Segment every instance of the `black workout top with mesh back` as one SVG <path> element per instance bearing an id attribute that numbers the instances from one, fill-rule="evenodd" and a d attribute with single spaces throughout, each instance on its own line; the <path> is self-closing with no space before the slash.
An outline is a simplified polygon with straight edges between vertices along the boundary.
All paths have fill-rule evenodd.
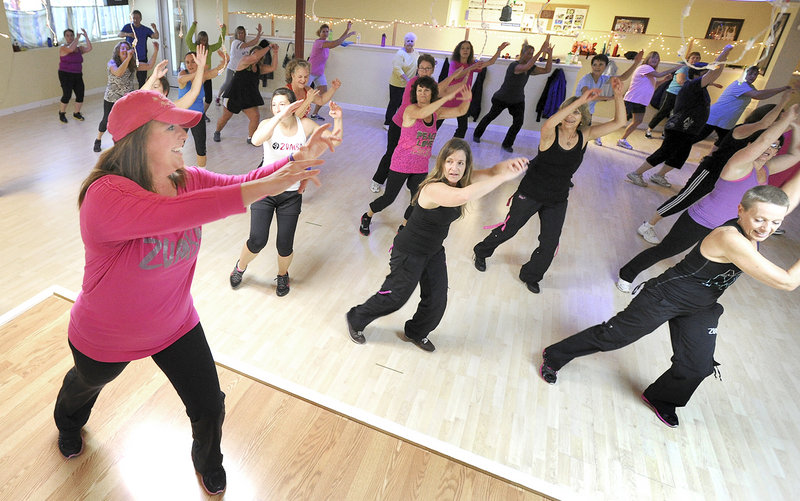
<path id="1" fill-rule="evenodd" d="M 700 252 L 702 239 L 680 262 L 650 282 L 647 286 L 657 286 L 667 299 L 678 304 L 688 304 L 699 307 L 705 307 L 713 305 L 728 287 L 732 285 L 742 272 L 734 263 L 719 263 L 708 260 Z M 744 231 L 738 224 L 735 218 L 720 226 L 733 226 L 744 236 Z"/>
<path id="2" fill-rule="evenodd" d="M 456 207 L 446 207 L 440 206 L 433 209 L 425 209 L 418 205 L 415 205 L 405 228 L 398 233 L 394 240 L 394 248 L 406 254 L 427 255 L 433 255 L 441 249 L 444 240 L 448 235 L 450 224 L 460 217 L 460 209 Z"/>
<path id="3" fill-rule="evenodd" d="M 519 186 L 518 191 L 523 195 L 543 203 L 555 203 L 567 200 L 572 176 L 581 165 L 586 148 L 583 142 L 582 130 L 577 130 L 578 140 L 575 146 L 567 151 L 559 145 L 559 129 L 558 125 L 555 129 L 555 139 L 551 147 L 544 151 L 540 151 L 536 157 L 530 161 L 529 167 Z"/>

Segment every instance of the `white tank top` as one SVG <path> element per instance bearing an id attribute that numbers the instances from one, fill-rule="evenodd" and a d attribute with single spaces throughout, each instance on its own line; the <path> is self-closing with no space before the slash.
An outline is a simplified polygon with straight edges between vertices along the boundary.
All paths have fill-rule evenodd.
<path id="1" fill-rule="evenodd" d="M 288 136 L 283 133 L 279 124 L 274 130 L 271 138 L 263 143 L 264 153 L 264 165 L 268 164 L 284 158 L 299 150 L 306 141 L 305 133 L 300 117 L 295 117 L 297 128 L 295 135 Z M 300 183 L 296 183 L 285 191 L 296 191 L 300 188 Z"/>

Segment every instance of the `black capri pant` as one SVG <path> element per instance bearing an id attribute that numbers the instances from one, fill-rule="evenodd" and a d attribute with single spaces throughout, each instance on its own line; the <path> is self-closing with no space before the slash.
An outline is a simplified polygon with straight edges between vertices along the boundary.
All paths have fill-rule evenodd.
<path id="1" fill-rule="evenodd" d="M 258 254 L 267 244 L 273 214 L 277 214 L 277 228 L 276 247 L 279 256 L 286 257 L 292 254 L 294 238 L 302 204 L 302 195 L 296 191 L 287 191 L 278 195 L 267 197 L 256 202 L 251 205 L 251 217 L 250 234 L 246 243 L 248 250 L 254 254 Z"/>
<path id="2" fill-rule="evenodd" d="M 390 121 L 389 128 L 387 135 L 387 148 L 385 153 L 381 159 L 374 175 L 372 179 L 379 184 L 383 184 L 386 182 L 389 171 L 392 156 L 399 142 L 402 130 L 401 127 L 394 123 L 394 121 Z"/>
<path id="3" fill-rule="evenodd" d="M 688 158 L 694 143 L 695 136 L 684 132 L 670 129 L 665 129 L 665 138 L 661 146 L 652 154 L 646 158 L 647 163 L 652 166 L 656 166 L 663 162 L 668 166 L 677 169 L 681 168 Z"/>
<path id="4" fill-rule="evenodd" d="M 207 151 L 206 148 L 206 121 L 201 119 L 198 124 L 190 129 L 194 140 L 196 153 L 199 156 L 206 156 Z"/>
<path id="5" fill-rule="evenodd" d="M 66 104 L 69 102 L 73 91 L 75 95 L 75 101 L 78 103 L 82 103 L 84 99 L 85 86 L 82 77 L 82 73 L 72 73 L 59 70 L 58 72 L 59 80 L 62 91 L 61 103 Z"/>
<path id="6" fill-rule="evenodd" d="M 213 80 L 209 79 L 204 81 L 203 85 L 204 93 L 204 99 L 205 103 L 210 104 L 212 100 L 213 94 L 213 90 L 212 81 Z"/>
<path id="7" fill-rule="evenodd" d="M 107 123 L 109 115 L 114 103 L 104 100 L 103 104 L 104 110 L 103 117 L 99 125 L 98 130 L 100 132 L 106 132 L 107 128 Z"/>
<path id="8" fill-rule="evenodd" d="M 668 233 L 660 243 L 643 251 L 622 267 L 619 273 L 620 278 L 629 282 L 633 282 L 638 274 L 661 260 L 674 256 L 688 249 L 708 235 L 713 230 L 698 223 L 687 212 L 683 212 Z"/>
<path id="9" fill-rule="evenodd" d="M 392 119 L 402 103 L 403 92 L 405 88 L 403 87 L 397 87 L 389 84 L 389 102 L 386 109 L 384 125 L 388 125 L 392 123 Z"/>
<path id="10" fill-rule="evenodd" d="M 412 200 L 416 193 L 420 184 L 427 176 L 427 174 L 416 174 L 402 173 L 390 170 L 388 174 L 385 192 L 379 197 L 369 204 L 370 210 L 374 213 L 380 212 L 390 205 L 396 198 L 405 183 L 409 190 Z M 404 214 L 404 219 L 408 220 L 413 206 L 409 205 Z"/>

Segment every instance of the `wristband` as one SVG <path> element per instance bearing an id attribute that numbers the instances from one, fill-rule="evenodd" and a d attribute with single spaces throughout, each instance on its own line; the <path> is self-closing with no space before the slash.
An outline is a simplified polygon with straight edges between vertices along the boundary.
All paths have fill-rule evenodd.
<path id="1" fill-rule="evenodd" d="M 294 162 L 295 160 L 294 155 L 293 157 L 293 153 L 291 153 L 289 157 L 289 162 Z"/>

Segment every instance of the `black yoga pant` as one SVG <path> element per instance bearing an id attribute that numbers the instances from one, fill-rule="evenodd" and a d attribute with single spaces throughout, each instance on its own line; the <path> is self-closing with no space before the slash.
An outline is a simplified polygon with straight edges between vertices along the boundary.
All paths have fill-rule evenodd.
<path id="1" fill-rule="evenodd" d="M 389 171 L 392 156 L 394 151 L 398 145 L 401 133 L 401 127 L 390 121 L 389 128 L 387 135 L 387 148 L 385 153 L 381 159 L 372 179 L 379 184 L 383 184 L 386 182 Z"/>
<path id="2" fill-rule="evenodd" d="M 389 102 L 386 109 L 384 125 L 388 125 L 392 123 L 392 119 L 402 103 L 404 87 L 397 87 L 390 84 L 389 87 Z"/>
<path id="3" fill-rule="evenodd" d="M 659 125 L 662 120 L 670 116 L 675 104 L 677 95 L 668 92 L 664 92 L 664 98 L 662 104 L 657 113 L 653 116 L 648 125 L 649 128 L 652 129 Z"/>
<path id="4" fill-rule="evenodd" d="M 698 166 L 685 185 L 677 194 L 670 198 L 657 208 L 657 212 L 660 216 L 665 217 L 678 213 L 686 209 L 701 199 L 712 191 L 721 173 L 722 166 L 716 166 L 714 162 L 704 162 Z"/>
<path id="5" fill-rule="evenodd" d="M 209 104 L 212 102 L 213 94 L 213 90 L 212 81 L 213 80 L 209 79 L 204 81 L 203 85 L 204 93 L 204 102 Z"/>
<path id="6" fill-rule="evenodd" d="M 206 148 L 206 124 L 205 120 L 201 119 L 198 124 L 190 129 L 194 140 L 196 153 L 199 156 L 206 156 L 207 151 Z"/>
<path id="7" fill-rule="evenodd" d="M 426 337 L 438 326 L 446 309 L 448 281 L 444 247 L 430 256 L 403 253 L 393 248 L 390 259 L 390 273 L 386 277 L 379 291 L 364 303 L 351 309 L 347 314 L 347 319 L 353 328 L 360 331 L 375 319 L 393 313 L 405 305 L 419 283 L 420 289 L 420 301 L 414 316 L 404 324 L 404 332 L 406 337 L 419 340 Z"/>
<path id="8" fill-rule="evenodd" d="M 464 114 L 464 115 L 457 117 L 457 127 L 456 131 L 453 136 L 455 138 L 464 138 L 468 127 L 468 114 Z M 445 119 L 441 119 L 436 121 L 436 126 L 437 132 L 440 128 Z"/>
<path id="9" fill-rule="evenodd" d="M 393 203 L 402 188 L 404 182 L 409 189 L 411 200 L 416 193 L 420 183 L 426 178 L 427 174 L 415 174 L 401 173 L 390 170 L 388 174 L 386 186 L 384 193 L 379 197 L 369 204 L 370 210 L 374 213 L 380 212 Z M 408 220 L 413 206 L 409 205 L 404 214 L 404 219 Z"/>
<path id="10" fill-rule="evenodd" d="M 140 89 L 145 83 L 148 77 L 147 72 L 148 71 L 141 71 L 137 70 L 136 74 L 138 83 Z M 147 62 L 145 61 L 140 61 L 145 63 Z"/>
<path id="11" fill-rule="evenodd" d="M 665 129 L 665 138 L 660 147 L 652 154 L 646 158 L 646 162 L 652 166 L 657 166 L 663 162 L 668 166 L 679 170 L 684 164 L 688 158 L 694 143 L 694 136 L 680 131 L 669 129 Z"/>
<path id="12" fill-rule="evenodd" d="M 193 441 L 191 453 L 195 469 L 202 474 L 216 470 L 222 466 L 222 454 L 220 448 L 222 425 L 224 418 L 224 394 L 221 390 L 214 361 L 200 323 L 168 347 L 151 357 L 167 377 L 186 407 L 186 412 L 191 422 Z M 75 366 L 67 372 L 57 398 L 54 413 L 55 423 L 60 432 L 68 436 L 78 436 L 82 427 L 86 424 L 99 394 L 106 384 L 112 381 L 122 372 L 129 362 L 110 363 L 93 360 L 79 351 L 70 343 Z"/>
<path id="13" fill-rule="evenodd" d="M 730 133 L 731 129 L 724 129 L 720 127 L 706 124 L 704 126 L 695 138 L 694 143 L 699 142 L 707 138 L 712 132 L 716 132 L 717 136 L 717 140 L 714 143 L 715 146 L 719 147 L 726 136 Z"/>
<path id="14" fill-rule="evenodd" d="M 104 100 L 103 104 L 104 112 L 103 117 L 99 125 L 98 130 L 100 132 L 106 132 L 107 128 L 107 124 L 108 118 L 114 103 Z"/>
<path id="15" fill-rule="evenodd" d="M 473 137 L 479 139 L 481 138 L 489 124 L 502 113 L 503 110 L 507 109 L 511 115 L 513 120 L 502 143 L 502 147 L 512 147 L 516 137 L 522 126 L 524 121 L 524 109 L 525 105 L 524 100 L 517 103 L 508 103 L 498 100 L 493 97 L 491 100 L 492 105 L 490 111 L 481 119 L 474 132 Z"/>
<path id="16" fill-rule="evenodd" d="M 713 373 L 715 363 L 713 358 L 717 333 L 718 320 L 724 310 L 718 303 L 704 307 L 693 307 L 675 304 L 666 299 L 660 290 L 660 286 L 648 282 L 640 294 L 636 295 L 626 308 L 606 322 L 596 325 L 545 348 L 546 357 L 551 368 L 557 371 L 574 358 L 600 352 L 612 351 L 628 345 L 652 332 L 665 322 L 669 322 L 669 327 L 673 354 L 670 368 L 645 390 L 644 395 L 652 404 L 663 404 L 672 409 L 686 405 L 694 392 L 705 377 Z"/>
<path id="17" fill-rule="evenodd" d="M 273 214 L 277 215 L 277 227 L 276 246 L 279 257 L 287 257 L 293 253 L 293 242 L 302 205 L 302 195 L 296 191 L 287 191 L 278 195 L 267 197 L 250 205 L 251 213 L 250 235 L 246 243 L 248 250 L 254 254 L 258 254 L 267 244 Z"/>
<path id="18" fill-rule="evenodd" d="M 84 96 L 85 88 L 82 73 L 72 73 L 59 70 L 58 72 L 59 80 L 62 91 L 61 103 L 66 104 L 69 102 L 72 94 L 74 91 L 76 103 L 82 103 L 84 100 Z"/>
<path id="19" fill-rule="evenodd" d="M 551 264 L 559 245 L 559 241 L 568 205 L 567 201 L 551 203 L 542 203 L 523 195 L 518 191 L 514 194 L 512 203 L 504 223 L 496 228 L 481 242 L 476 245 L 473 250 L 476 256 L 485 258 L 491 256 L 496 248 L 501 244 L 510 239 L 524 226 L 533 215 L 538 213 L 540 222 L 539 246 L 533 251 L 528 262 L 522 266 L 519 275 L 520 279 L 527 283 L 539 283 Z"/>
<path id="20" fill-rule="evenodd" d="M 641 252 L 619 270 L 619 278 L 632 283 L 638 274 L 660 261 L 676 255 L 687 250 L 699 242 L 713 230 L 694 221 L 688 212 L 683 212 L 668 233 L 660 243 Z"/>

